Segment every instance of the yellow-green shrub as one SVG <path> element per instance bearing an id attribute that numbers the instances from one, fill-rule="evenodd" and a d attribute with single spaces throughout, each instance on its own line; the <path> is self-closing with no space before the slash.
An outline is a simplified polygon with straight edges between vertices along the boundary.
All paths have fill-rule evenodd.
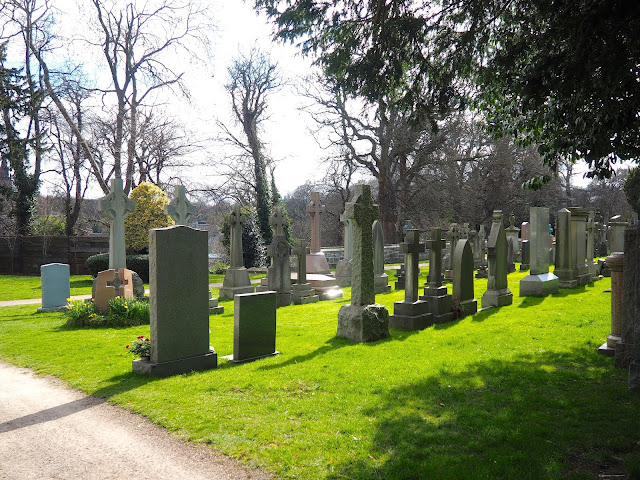
<path id="1" fill-rule="evenodd" d="M 125 242 L 127 251 L 132 252 L 147 252 L 149 243 L 149 230 L 155 228 L 161 228 L 174 225 L 174 220 L 163 212 L 164 206 L 168 204 L 170 201 L 164 191 L 157 186 L 147 182 L 143 182 L 131 191 L 130 198 L 136 201 L 136 207 L 135 211 L 126 216 L 124 220 L 125 228 Z"/>

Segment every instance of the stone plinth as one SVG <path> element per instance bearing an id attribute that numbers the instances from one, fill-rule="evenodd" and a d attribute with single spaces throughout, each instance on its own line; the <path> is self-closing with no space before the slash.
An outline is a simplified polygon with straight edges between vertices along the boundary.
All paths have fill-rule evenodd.
<path id="1" fill-rule="evenodd" d="M 254 293 L 254 288 L 250 281 L 249 274 L 245 267 L 229 267 L 226 271 L 222 286 L 219 291 L 219 299 L 233 299 L 235 295 L 241 294 Z"/>
<path id="2" fill-rule="evenodd" d="M 232 358 L 233 362 L 245 362 L 278 354 L 275 348 L 276 342 L 276 320 L 277 298 L 276 292 L 258 292 L 251 294 L 243 294 L 234 296 L 234 349 Z"/>
<path id="3" fill-rule="evenodd" d="M 70 269 L 68 264 L 56 263 L 41 265 L 41 280 L 42 306 L 36 310 L 40 312 L 62 311 L 66 309 L 67 302 L 70 297 Z"/>
<path id="4" fill-rule="evenodd" d="M 338 317 L 338 323 L 337 336 L 345 338 L 357 342 L 373 342 L 385 338 L 389 336 L 389 315 L 387 310 L 383 305 L 375 304 L 367 305 L 343 305 L 340 309 Z"/>
<path id="5" fill-rule="evenodd" d="M 218 298 L 214 298 L 212 295 L 211 291 L 209 291 L 209 308 L 210 314 L 212 314 L 216 315 L 224 313 L 224 307 L 219 305 L 219 303 Z"/>
<path id="6" fill-rule="evenodd" d="M 219 298 L 224 299 L 233 299 L 235 295 L 240 294 L 253 293 L 254 288 L 251 284 L 248 272 L 243 264 L 242 226 L 246 221 L 246 217 L 239 205 L 234 205 L 227 218 L 230 228 L 230 266 L 226 271 L 222 286 L 219 292 Z"/>
<path id="7" fill-rule="evenodd" d="M 611 333 L 607 336 L 607 340 L 598 350 L 599 353 L 609 356 L 614 356 L 616 347 L 621 340 L 623 306 L 624 274 L 624 254 L 621 252 L 613 252 L 606 260 L 611 270 Z"/>
<path id="8" fill-rule="evenodd" d="M 296 255 L 297 265 L 296 283 L 291 286 L 291 297 L 294 304 L 303 304 L 314 303 L 320 300 L 320 297 L 316 294 L 314 289 L 311 284 L 307 282 L 306 265 L 306 254 L 309 253 L 309 247 L 307 247 L 305 239 L 298 239 L 297 244 L 291 251 Z"/>
<path id="9" fill-rule="evenodd" d="M 421 330 L 430 326 L 434 323 L 433 316 L 429 311 L 429 306 L 428 302 L 419 300 L 414 302 L 402 301 L 404 302 L 394 302 L 394 314 L 389 316 L 389 326 L 407 330 Z"/>
<path id="10" fill-rule="evenodd" d="M 520 280 L 520 296 L 539 296 L 537 297 L 546 296 L 558 292 L 559 286 L 559 282 L 558 277 L 553 274 L 548 272 L 549 273 L 534 275 L 528 275 Z"/>
<path id="11" fill-rule="evenodd" d="M 339 287 L 336 279 L 332 276 L 320 274 L 307 274 L 307 282 L 308 282 L 322 301 L 335 299 L 343 297 L 343 292 Z"/>

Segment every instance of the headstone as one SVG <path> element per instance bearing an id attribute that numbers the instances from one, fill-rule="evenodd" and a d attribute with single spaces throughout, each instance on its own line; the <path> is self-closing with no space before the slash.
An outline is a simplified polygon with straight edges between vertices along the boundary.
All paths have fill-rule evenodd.
<path id="1" fill-rule="evenodd" d="M 292 286 L 291 296 L 294 304 L 301 304 L 314 303 L 319 301 L 319 296 L 315 294 L 315 291 L 311 285 L 312 284 L 307 283 L 306 274 L 306 256 L 310 250 L 305 239 L 298 239 L 296 247 L 292 248 L 292 253 L 297 257 L 297 281 Z"/>
<path id="2" fill-rule="evenodd" d="M 516 271 L 514 257 L 515 253 L 514 252 L 515 248 L 514 241 L 513 237 L 507 237 L 507 273 L 512 273 Z"/>
<path id="3" fill-rule="evenodd" d="M 224 313 L 224 307 L 219 305 L 219 303 L 218 298 L 213 298 L 211 290 L 209 290 L 209 299 L 208 297 L 209 305 L 209 310 L 210 314 L 212 314 L 216 315 Z"/>
<path id="4" fill-rule="evenodd" d="M 352 266 L 353 238 L 353 227 L 350 219 L 346 217 L 344 211 L 340 216 L 340 220 L 344 225 L 344 255 L 342 260 L 336 265 L 336 278 L 338 286 L 343 287 L 351 286 Z"/>
<path id="5" fill-rule="evenodd" d="M 611 271 L 611 331 L 607 338 L 606 342 L 598 348 L 598 353 L 608 356 L 615 356 L 616 346 L 620 343 L 621 339 L 623 312 L 624 274 L 624 253 L 620 252 L 615 252 L 606 259 Z"/>
<path id="6" fill-rule="evenodd" d="M 482 240 L 478 231 L 473 230 L 471 235 L 472 245 L 472 250 L 474 258 L 474 270 L 480 268 L 482 264 L 482 259 L 481 242 Z"/>
<path id="7" fill-rule="evenodd" d="M 97 312 L 105 316 L 108 313 L 110 308 L 109 301 L 117 296 L 125 298 L 134 298 L 133 271 L 121 268 L 122 269 L 110 269 L 99 272 L 94 282 L 92 290 L 92 297 Z"/>
<path id="8" fill-rule="evenodd" d="M 388 276 L 384 270 L 384 247 L 383 230 L 380 221 L 376 219 L 373 223 L 372 227 L 373 247 L 374 256 L 373 257 L 375 294 L 390 292 L 391 287 L 388 283 Z"/>
<path id="9" fill-rule="evenodd" d="M 623 302 L 623 309 L 621 331 L 621 341 L 616 345 L 615 363 L 619 367 L 629 367 L 629 389 L 640 393 L 640 294 L 637 287 L 640 282 L 640 232 L 636 224 L 625 231 L 624 249 Z"/>
<path id="10" fill-rule="evenodd" d="M 429 303 L 418 299 L 419 254 L 425 250 L 425 244 L 419 243 L 419 230 L 413 229 L 408 229 L 405 236 L 405 242 L 400 243 L 400 249 L 404 254 L 406 272 L 405 293 L 405 298 L 403 302 L 394 302 L 394 314 L 389 317 L 389 326 L 397 328 L 401 328 L 409 330 L 420 330 L 425 328 L 432 324 L 432 314 L 428 312 Z"/>
<path id="11" fill-rule="evenodd" d="M 486 234 L 485 225 L 480 225 L 478 234 L 480 251 L 479 255 L 480 257 L 480 264 L 477 270 L 476 274 L 476 278 L 488 278 L 488 266 L 486 256 L 487 251 Z"/>
<path id="12" fill-rule="evenodd" d="M 230 228 L 230 266 L 226 271 L 222 286 L 219 292 L 220 299 L 233 299 L 234 295 L 254 292 L 254 288 L 251 284 L 248 272 L 243 264 L 242 226 L 246 221 L 246 216 L 242 213 L 240 205 L 234 205 L 228 217 L 228 221 Z"/>
<path id="13" fill-rule="evenodd" d="M 184 185 L 176 185 L 174 188 L 174 198 L 169 204 L 164 206 L 164 213 L 172 217 L 176 225 L 188 225 L 191 219 L 197 212 L 197 210 L 186 197 L 186 191 Z"/>
<path id="14" fill-rule="evenodd" d="M 312 274 L 330 274 L 330 269 L 324 253 L 321 250 L 321 216 L 325 211 L 325 206 L 321 204 L 319 192 L 311 191 L 311 201 L 306 207 L 306 211 L 311 217 L 311 244 L 310 253 L 307 257 L 307 273 Z"/>
<path id="15" fill-rule="evenodd" d="M 525 271 L 529 270 L 530 266 L 530 240 L 522 240 L 521 245 L 521 258 L 520 271 Z"/>
<path id="16" fill-rule="evenodd" d="M 473 256 L 470 245 L 469 240 L 463 238 L 457 242 L 453 260 L 454 273 L 452 293 L 452 299 L 454 307 L 460 312 L 460 317 L 471 315 L 477 313 L 477 301 L 474 297 L 474 281 Z"/>
<path id="17" fill-rule="evenodd" d="M 351 304 L 342 306 L 339 311 L 337 335 L 358 342 L 369 342 L 378 340 L 389 336 L 388 326 L 389 322 L 388 312 L 384 306 L 375 303 L 375 287 L 374 282 L 372 224 L 378 215 L 378 206 L 374 204 L 369 185 L 356 185 L 352 201 L 347 203 L 345 210 L 346 216 L 352 220 L 354 229 L 353 271 L 352 276 Z"/>
<path id="18" fill-rule="evenodd" d="M 520 229 L 515 224 L 515 216 L 512 212 L 509 218 L 509 226 L 505 230 L 505 234 L 507 238 L 507 242 L 509 242 L 509 239 L 512 239 L 513 245 L 513 256 L 514 262 L 520 259 L 519 239 L 519 235 Z"/>
<path id="19" fill-rule="evenodd" d="M 594 262 L 597 227 L 595 220 L 595 212 L 590 211 L 586 226 L 587 230 L 586 259 L 587 266 L 591 277 L 591 282 L 600 280 L 600 275 L 599 275 L 597 262 Z"/>
<path id="20" fill-rule="evenodd" d="M 276 355 L 280 353 L 275 350 L 276 338 L 276 321 L 277 293 L 272 291 L 249 294 L 239 294 L 234 297 L 234 348 L 231 360 L 235 362 L 243 362 Z"/>
<path id="21" fill-rule="evenodd" d="M 277 294 L 277 307 L 287 306 L 291 304 L 291 272 L 289 260 L 290 252 L 290 247 L 284 233 L 284 227 L 286 220 L 281 206 L 275 206 L 273 213 L 270 217 L 269 222 L 274 232 L 272 244 L 267 247 L 267 253 L 271 260 L 271 264 L 267 270 L 267 287 L 258 287 L 257 291 L 275 291 Z"/>
<path id="22" fill-rule="evenodd" d="M 447 267 L 444 274 L 445 281 L 451 281 L 453 278 L 453 265 L 452 261 L 456 243 L 461 237 L 461 228 L 455 223 L 451 223 L 447 235 L 449 240 L 448 249 L 448 260 Z"/>
<path id="23" fill-rule="evenodd" d="M 396 273 L 396 277 L 395 288 L 396 290 L 400 290 L 405 288 L 405 265 L 406 264 L 402 263 Z M 412 221 L 406 219 L 402 229 L 403 237 L 406 237 L 407 231 L 413 228 Z"/>
<path id="24" fill-rule="evenodd" d="M 574 288 L 579 284 L 575 278 L 573 259 L 573 239 L 571 235 L 571 212 L 567 209 L 563 208 L 557 213 L 556 228 L 556 240 L 555 263 L 554 274 L 559 278 L 559 287 L 564 288 Z"/>
<path id="25" fill-rule="evenodd" d="M 521 223 L 520 237 L 521 241 L 530 240 L 530 223 L 525 221 Z"/>
<path id="26" fill-rule="evenodd" d="M 493 213 L 493 219 L 488 242 L 488 276 L 487 289 L 482 297 L 482 307 L 500 307 L 512 304 L 512 293 L 508 287 L 507 278 L 507 241 L 503 221 L 502 211 L 496 209 Z"/>
<path id="27" fill-rule="evenodd" d="M 150 262 L 150 326 L 151 354 L 149 360 L 143 359 L 133 361 L 133 371 L 163 377 L 195 371 L 210 369 L 217 367 L 217 355 L 209 345 L 209 305 L 207 300 L 208 280 L 208 232 L 184 226 L 174 226 L 150 230 L 149 258 Z"/>
<path id="28" fill-rule="evenodd" d="M 522 243 L 530 250 L 530 274 L 520 280 L 520 296 L 544 296 L 558 292 L 559 284 L 559 280 L 557 276 L 549 272 L 549 255 L 548 251 L 549 239 L 549 232 L 548 228 L 549 216 L 549 209 L 544 207 L 530 207 L 530 240 Z"/>
<path id="29" fill-rule="evenodd" d="M 445 240 L 441 237 L 442 233 L 440 228 L 431 228 L 431 239 L 426 242 L 426 247 L 430 250 L 429 261 L 429 271 L 428 282 L 425 284 L 424 293 L 419 299 L 428 302 L 429 306 L 429 311 L 432 315 L 434 323 L 442 323 L 454 320 L 454 313 L 452 309 L 452 296 L 447 293 L 447 287 L 442 285 L 442 252 L 445 247 Z"/>
<path id="30" fill-rule="evenodd" d="M 41 284 L 42 306 L 36 310 L 39 312 L 65 311 L 70 295 L 70 268 L 68 264 L 56 263 L 41 265 Z"/>
<path id="31" fill-rule="evenodd" d="M 624 240 L 625 231 L 629 223 L 624 220 L 621 215 L 616 215 L 611 218 L 608 225 L 608 236 L 609 250 L 611 253 L 618 252 L 624 252 L 625 245 Z"/>
<path id="32" fill-rule="evenodd" d="M 591 275 L 586 260 L 587 256 L 586 251 L 586 246 L 587 240 L 586 236 L 588 212 L 584 209 L 579 207 L 570 207 L 571 217 L 572 257 L 574 273 L 574 279 L 577 280 L 579 286 L 588 285 L 591 281 Z"/>
<path id="33" fill-rule="evenodd" d="M 125 239 L 124 218 L 131 212 L 135 211 L 135 201 L 128 198 L 123 191 L 122 179 L 117 178 L 111 179 L 110 188 L 110 193 L 98 201 L 98 210 L 104 212 L 110 221 L 109 256 L 109 269 L 113 269 L 126 268 L 126 254 Z"/>

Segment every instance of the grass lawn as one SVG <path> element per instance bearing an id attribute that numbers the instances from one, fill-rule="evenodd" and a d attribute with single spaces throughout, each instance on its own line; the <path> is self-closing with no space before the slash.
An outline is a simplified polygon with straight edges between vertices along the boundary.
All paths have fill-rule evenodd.
<path id="1" fill-rule="evenodd" d="M 66 328 L 61 314 L 36 314 L 33 306 L 0 308 L 0 358 L 60 378 L 74 387 L 144 415 L 183 438 L 207 444 L 246 463 L 272 472 L 278 478 L 325 479 L 497 479 L 596 479 L 605 474 L 640 474 L 640 396 L 627 390 L 627 372 L 613 368 L 612 360 L 595 353 L 610 331 L 610 279 L 543 298 L 518 298 L 518 283 L 524 272 L 508 276 L 515 300 L 512 306 L 489 310 L 464 319 L 415 332 L 392 329 L 390 338 L 371 344 L 357 344 L 335 337 L 338 308 L 349 300 L 350 290 L 345 288 L 345 298 L 311 305 L 285 307 L 278 310 L 277 348 L 282 355 L 237 366 L 220 359 L 218 370 L 158 379 L 133 374 L 124 346 L 138 335 L 148 335 L 149 327 L 109 328 Z M 211 342 L 220 356 L 233 353 L 233 302 L 223 302 L 225 314 L 210 317 Z M 392 313 L 393 302 L 403 299 L 403 291 L 376 296 Z M 476 279 L 476 298 L 480 299 L 488 281 Z"/>
<path id="2" fill-rule="evenodd" d="M 23 299 L 41 298 L 41 280 L 39 276 L 0 275 L 0 301 L 5 301 Z M 93 278 L 89 275 L 71 275 L 70 282 L 71 295 L 82 295 L 91 294 L 92 284 Z"/>

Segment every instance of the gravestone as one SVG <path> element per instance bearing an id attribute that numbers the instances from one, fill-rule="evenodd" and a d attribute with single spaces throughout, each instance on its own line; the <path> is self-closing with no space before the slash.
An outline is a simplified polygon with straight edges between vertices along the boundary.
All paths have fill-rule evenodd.
<path id="1" fill-rule="evenodd" d="M 514 249 L 515 251 L 514 241 L 513 237 L 507 237 L 507 273 L 512 273 L 516 271 L 514 257 Z"/>
<path id="2" fill-rule="evenodd" d="M 272 291 L 247 294 L 239 294 L 234 297 L 234 348 L 232 358 L 226 357 L 235 362 L 241 362 L 250 361 L 279 354 L 275 349 L 276 341 L 276 323 L 277 293 Z"/>
<path id="3" fill-rule="evenodd" d="M 343 287 L 351 286 L 352 266 L 353 236 L 353 227 L 350 219 L 346 217 L 344 211 L 340 216 L 340 220 L 344 225 L 344 254 L 343 259 L 336 265 L 336 278 L 338 286 Z"/>
<path id="4" fill-rule="evenodd" d="M 481 242 L 482 240 L 478 231 L 474 230 L 471 235 L 472 245 L 472 250 L 474 258 L 474 270 L 480 268 L 482 264 L 482 259 Z"/>
<path id="5" fill-rule="evenodd" d="M 413 229 L 408 229 L 405 236 L 405 242 L 399 244 L 402 253 L 404 253 L 404 260 L 406 271 L 405 298 L 403 302 L 394 302 L 394 314 L 389 317 L 389 326 L 397 328 L 401 328 L 409 330 L 420 330 L 425 328 L 432 324 L 432 314 L 428 312 L 429 303 L 418 299 L 419 254 L 425 250 L 425 244 L 419 243 L 419 230 Z"/>
<path id="6" fill-rule="evenodd" d="M 375 294 L 390 292 L 391 287 L 388 283 L 388 276 L 384 270 L 384 244 L 382 224 L 376 219 L 373 223 L 372 227 L 373 247 L 374 256 L 373 257 Z"/>
<path id="7" fill-rule="evenodd" d="M 258 287 L 257 291 L 275 291 L 277 294 L 277 307 L 287 306 L 291 304 L 291 272 L 289 260 L 290 252 L 290 247 L 284 233 L 284 227 L 286 220 L 281 206 L 275 206 L 273 213 L 270 217 L 269 222 L 274 232 L 272 244 L 267 247 L 267 253 L 271 260 L 271 264 L 267 270 L 267 287 L 262 286 Z"/>
<path id="8" fill-rule="evenodd" d="M 513 304 L 512 293 L 508 287 L 507 278 L 507 241 L 503 221 L 502 211 L 494 210 L 492 220 L 492 225 L 489 236 L 488 245 L 488 275 L 487 290 L 483 295 L 481 300 L 483 308 L 492 307 L 500 307 Z"/>
<path id="9" fill-rule="evenodd" d="M 41 296 L 42 300 L 41 307 L 37 309 L 37 312 L 47 312 L 62 311 L 66 310 L 68 301 L 70 297 L 70 268 L 68 264 L 56 263 L 41 265 Z"/>
<path id="10" fill-rule="evenodd" d="M 549 223 L 549 209 L 544 207 L 530 207 L 530 240 L 526 242 L 527 248 L 530 248 L 530 274 L 520 280 L 520 296 L 544 296 L 558 292 L 559 280 L 557 276 L 549 272 L 549 256 L 548 252 L 549 238 L 548 221 Z"/>
<path id="11" fill-rule="evenodd" d="M 311 241 L 310 254 L 307 255 L 306 265 L 308 274 L 330 274 L 330 269 L 324 253 L 321 250 L 321 216 L 325 211 L 325 206 L 321 204 L 319 192 L 311 191 L 311 202 L 306 206 L 306 211 L 311 217 Z"/>
<path id="12" fill-rule="evenodd" d="M 292 248 L 292 253 L 297 257 L 297 281 L 292 286 L 291 296 L 294 304 L 304 304 L 319 302 L 319 296 L 315 294 L 315 291 L 309 282 L 307 284 L 306 273 L 306 256 L 310 250 L 305 239 L 298 239 L 296 247 Z"/>
<path id="13" fill-rule="evenodd" d="M 445 281 L 451 281 L 453 278 L 453 265 L 452 261 L 456 243 L 461 237 L 461 228 L 455 223 L 451 223 L 447 235 L 449 240 L 448 249 L 448 259 L 446 265 L 446 269 L 444 273 Z"/>
<path id="14" fill-rule="evenodd" d="M 586 260 L 591 282 L 596 281 L 601 279 L 598 269 L 598 263 L 594 262 L 595 250 L 595 239 L 597 226 L 595 220 L 595 212 L 591 211 L 586 224 L 587 233 L 586 256 Z"/>
<path id="15" fill-rule="evenodd" d="M 233 299 L 235 294 L 254 293 L 254 288 L 251 284 L 248 272 L 244 266 L 243 261 L 242 226 L 246 221 L 246 216 L 242 213 L 240 205 L 235 204 L 228 216 L 228 221 L 230 228 L 230 266 L 226 271 L 222 286 L 219 291 L 219 297 L 222 299 Z"/>
<path id="16" fill-rule="evenodd" d="M 570 207 L 571 217 L 572 256 L 573 267 L 574 271 L 574 278 L 577 282 L 579 287 L 591 283 L 591 274 L 586 260 L 587 256 L 586 251 L 586 235 L 588 212 L 584 209 L 580 207 Z"/>
<path id="17" fill-rule="evenodd" d="M 209 345 L 209 306 L 207 298 L 208 282 L 208 232 L 185 226 L 173 226 L 165 228 L 151 229 L 150 234 L 149 257 L 150 263 L 150 332 L 151 346 L 150 359 L 133 360 L 133 372 L 150 374 L 161 377 L 214 368 L 217 366 L 217 355 Z"/>
<path id="18" fill-rule="evenodd" d="M 522 240 L 521 245 L 521 258 L 520 271 L 525 271 L 529 270 L 530 266 L 530 240 Z"/>
<path id="19" fill-rule="evenodd" d="M 208 297 L 209 305 L 209 310 L 210 314 L 212 314 L 216 315 L 224 313 L 224 307 L 219 305 L 219 303 L 218 298 L 212 297 L 212 293 L 209 289 L 209 299 Z"/>
<path id="20" fill-rule="evenodd" d="M 96 311 L 105 316 L 110 310 L 109 300 L 118 296 L 125 298 L 134 298 L 134 282 L 133 278 L 134 272 L 127 269 L 122 268 L 120 269 L 110 269 L 99 272 L 93 284 L 92 291 L 92 298 L 95 304 Z"/>
<path id="21" fill-rule="evenodd" d="M 475 277 L 478 278 L 488 278 L 488 267 L 486 255 L 487 251 L 486 234 L 485 225 L 480 225 L 478 234 L 480 251 L 480 264 L 477 270 Z"/>
<path id="22" fill-rule="evenodd" d="M 512 212 L 509 218 L 509 226 L 505 230 L 505 234 L 507 238 L 507 243 L 511 238 L 513 245 L 513 258 L 514 262 L 520 259 L 519 236 L 520 229 L 515 224 L 515 216 Z"/>
<path id="23" fill-rule="evenodd" d="M 124 218 L 131 212 L 135 211 L 135 201 L 129 199 L 123 191 L 122 179 L 117 178 L 111 179 L 110 186 L 110 193 L 98 201 L 98 210 L 104 212 L 110 221 L 109 254 L 109 269 L 113 269 L 126 268 L 126 256 L 125 237 Z"/>
<path id="24" fill-rule="evenodd" d="M 624 253 L 620 252 L 615 252 L 606 259 L 611 271 L 611 330 L 605 343 L 599 347 L 598 353 L 608 356 L 615 356 L 616 346 L 621 342 L 621 337 L 623 318 L 624 270 Z"/>
<path id="25" fill-rule="evenodd" d="M 609 250 L 611 253 L 618 252 L 624 252 L 625 245 L 624 241 L 625 231 L 629 223 L 624 220 L 621 215 L 616 215 L 611 218 L 608 225 L 608 236 Z"/>
<path id="26" fill-rule="evenodd" d="M 184 185 L 176 185 L 174 188 L 174 198 L 169 204 L 164 206 L 164 213 L 171 216 L 176 225 L 187 225 L 190 223 L 191 219 L 197 212 L 197 210 L 186 197 L 186 191 Z"/>
<path id="27" fill-rule="evenodd" d="M 530 223 L 525 221 L 521 223 L 520 237 L 521 241 L 530 240 Z"/>
<path id="28" fill-rule="evenodd" d="M 405 288 L 405 265 L 406 264 L 402 263 L 396 273 L 396 277 L 395 288 L 396 290 L 400 290 Z M 406 237 L 407 231 L 413 228 L 411 220 L 405 220 L 405 222 L 402 229 L 403 233 L 403 237 Z"/>
<path id="29" fill-rule="evenodd" d="M 434 323 L 445 323 L 454 319 L 454 314 L 452 310 L 452 296 L 447 293 L 447 287 L 442 285 L 442 252 L 445 247 L 446 241 L 441 237 L 442 233 L 440 228 L 431 228 L 431 239 L 426 242 L 426 248 L 430 249 L 429 262 L 429 274 L 427 283 L 424 286 L 424 293 L 419 299 L 425 301 L 429 304 L 429 311 L 432 315 Z"/>
<path id="30" fill-rule="evenodd" d="M 367 342 L 376 341 L 389 336 L 388 326 L 389 322 L 388 310 L 383 306 L 375 303 L 375 292 L 373 262 L 373 250 L 372 227 L 373 221 L 378 217 L 378 206 L 373 203 L 370 186 L 361 184 L 355 186 L 353 199 L 345 205 L 346 216 L 352 220 L 354 229 L 353 271 L 352 276 L 351 304 L 342 306 L 339 311 L 337 335 L 358 342 Z"/>
<path id="31" fill-rule="evenodd" d="M 460 318 L 477 313 L 477 301 L 474 297 L 474 279 L 473 256 L 470 245 L 469 240 L 462 238 L 457 243 L 453 259 L 454 275 L 453 279 L 452 296 L 453 305 L 457 308 L 460 313 Z"/>
<path id="32" fill-rule="evenodd" d="M 573 261 L 573 239 L 571 235 L 571 213 L 568 209 L 564 208 L 557 213 L 556 228 L 556 240 L 555 263 L 554 274 L 559 278 L 559 287 L 564 288 L 573 288 L 577 287 L 578 283 L 575 276 Z"/>

